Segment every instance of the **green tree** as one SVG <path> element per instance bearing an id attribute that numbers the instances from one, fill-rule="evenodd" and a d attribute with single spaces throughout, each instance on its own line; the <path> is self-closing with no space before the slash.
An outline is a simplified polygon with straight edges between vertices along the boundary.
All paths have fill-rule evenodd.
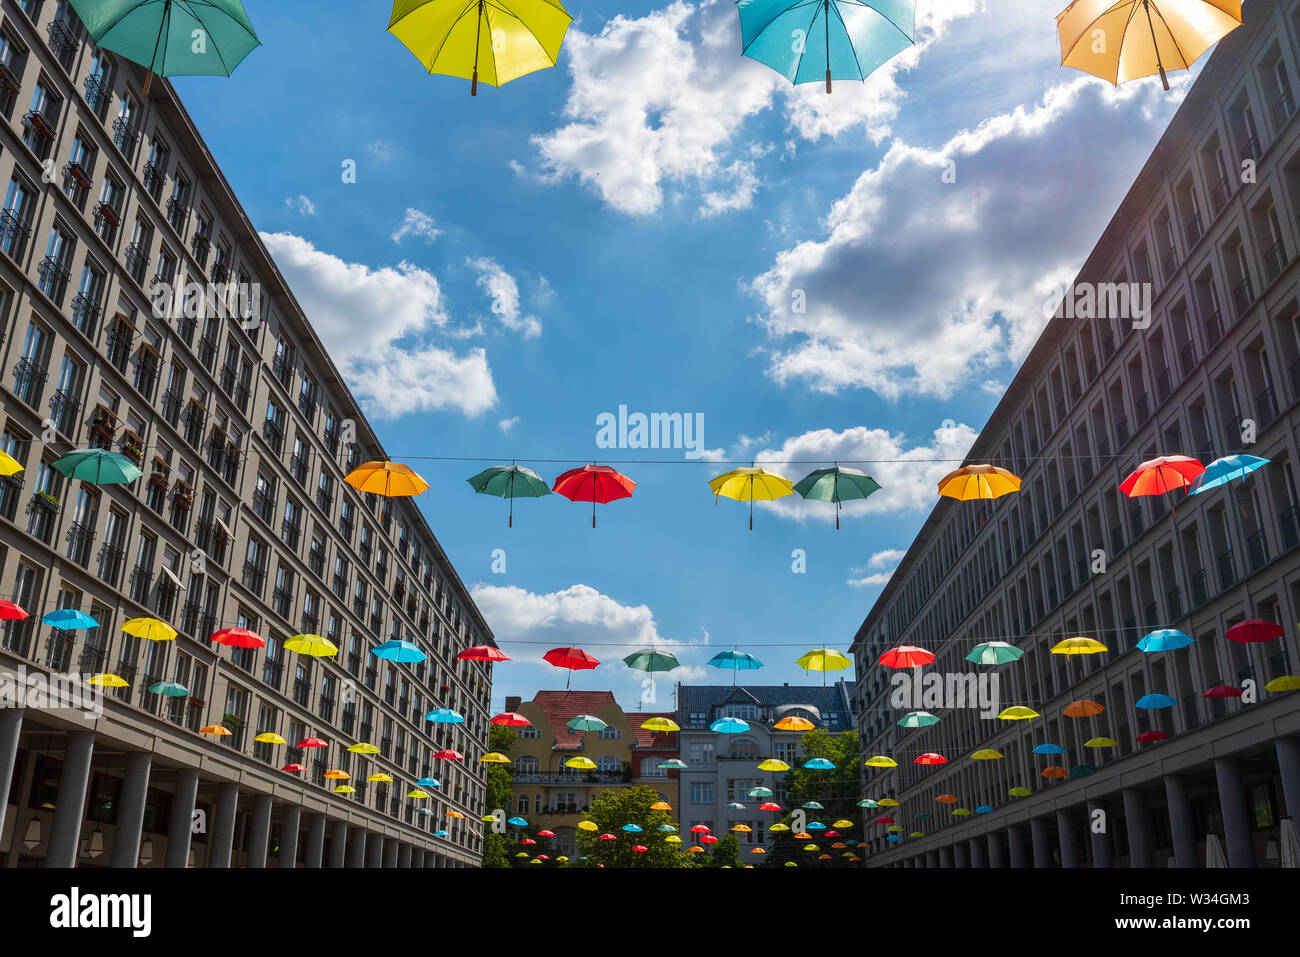
<path id="1" fill-rule="evenodd" d="M 805 762 L 814 758 L 825 758 L 835 765 L 835 769 L 822 771 L 797 768 L 788 772 L 785 779 L 787 810 L 781 821 L 792 829 L 779 833 L 765 866 L 782 866 L 786 860 L 795 860 L 802 866 L 849 866 L 842 853 L 831 850 L 829 844 L 846 839 L 862 840 L 864 811 L 857 806 L 861 787 L 859 773 L 858 732 L 850 730 L 834 734 L 822 729 L 815 729 L 804 734 L 801 740 L 801 760 Z M 842 838 L 822 839 L 822 830 L 810 830 L 812 841 L 820 847 L 820 852 L 807 852 L 802 849 L 809 841 L 796 839 L 796 812 L 809 800 L 823 805 L 824 811 L 806 810 L 806 823 L 817 821 L 842 833 Z M 842 819 L 853 821 L 853 828 L 833 828 L 833 822 Z M 816 856 L 823 852 L 834 855 L 830 862 L 818 861 Z"/>
<path id="2" fill-rule="evenodd" d="M 738 869 L 741 865 L 739 845 L 735 835 L 729 833 L 714 844 L 707 856 L 708 861 L 707 866 L 717 868 L 727 866 Z"/>
<path id="3" fill-rule="evenodd" d="M 509 765 L 489 764 L 486 773 L 486 806 L 490 814 L 500 808 L 508 818 L 512 804 L 512 775 Z M 496 834 L 489 825 L 483 844 L 483 867 L 505 868 L 512 866 L 511 844 L 506 834 Z M 509 727 L 491 724 L 489 732 L 489 750 L 507 753 L 517 739 L 517 733 Z"/>
<path id="4" fill-rule="evenodd" d="M 683 845 L 669 843 L 666 839 L 671 833 L 657 830 L 662 825 L 671 823 L 670 812 L 650 808 L 661 799 L 655 790 L 643 785 L 624 789 L 603 791 L 591 804 L 588 819 L 597 825 L 597 831 L 578 830 L 576 841 L 579 855 L 588 858 L 583 864 L 589 868 L 602 864 L 607 868 L 689 868 L 695 866 L 688 856 L 677 849 Z M 626 824 L 635 824 L 642 828 L 641 832 L 631 833 L 621 830 Z M 614 834 L 617 840 L 599 840 L 600 834 Z M 645 846 L 647 851 L 642 853 L 632 850 L 635 845 Z"/>

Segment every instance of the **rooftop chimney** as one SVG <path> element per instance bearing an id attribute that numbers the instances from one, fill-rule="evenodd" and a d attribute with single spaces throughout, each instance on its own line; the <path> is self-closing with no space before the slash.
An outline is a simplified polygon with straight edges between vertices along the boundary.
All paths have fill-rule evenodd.
<path id="1" fill-rule="evenodd" d="M 505 700 L 505 711 L 517 711 L 521 703 L 521 697 L 517 696 L 507 696 Z"/>

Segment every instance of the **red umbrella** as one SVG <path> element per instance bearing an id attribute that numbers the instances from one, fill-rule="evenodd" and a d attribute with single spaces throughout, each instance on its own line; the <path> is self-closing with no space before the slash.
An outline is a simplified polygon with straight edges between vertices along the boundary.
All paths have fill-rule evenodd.
<path id="1" fill-rule="evenodd" d="M 587 670 L 594 669 L 599 665 L 599 661 L 589 654 L 578 648 L 567 647 L 551 649 L 543 656 L 543 660 L 559 668 L 565 668 L 569 670 L 569 675 L 566 679 L 566 689 L 569 688 L 573 670 Z"/>
<path id="2" fill-rule="evenodd" d="M 319 738 L 313 737 L 308 737 L 297 743 L 296 747 L 301 748 L 328 747 L 327 742 Z"/>
<path id="3" fill-rule="evenodd" d="M 934 654 L 919 647 L 903 645 L 889 650 L 882 654 L 879 659 L 879 663 L 890 668 L 915 668 L 934 662 Z"/>
<path id="4" fill-rule="evenodd" d="M 924 753 L 915 759 L 915 763 L 925 765 L 940 765 L 948 762 L 948 759 L 937 753 Z"/>
<path id="5" fill-rule="evenodd" d="M 766 802 L 759 806 L 759 810 L 770 811 L 774 811 L 778 812 L 782 811 L 782 807 L 778 804 L 774 802 Z"/>
<path id="6" fill-rule="evenodd" d="M 1204 698 L 1224 698 L 1241 697 L 1243 693 L 1242 689 L 1233 686 L 1219 685 L 1211 688 L 1202 694 Z"/>
<path id="7" fill-rule="evenodd" d="M 618 839 L 615 835 L 608 833 L 599 836 L 598 840 L 609 841 L 615 841 Z"/>
<path id="8" fill-rule="evenodd" d="M 1138 743 L 1151 743 L 1164 740 L 1169 737 L 1169 733 L 1159 730 L 1151 730 L 1140 733 L 1137 737 Z"/>
<path id="9" fill-rule="evenodd" d="M 537 859 L 542 861 L 546 861 L 550 859 L 548 855 L 542 854 L 537 855 Z"/>
<path id="10" fill-rule="evenodd" d="M 210 641 L 236 648 L 254 648 L 266 646 L 265 640 L 255 633 L 247 629 L 239 628 L 225 628 L 210 635 Z"/>
<path id="11" fill-rule="evenodd" d="M 1257 619 L 1249 619 L 1238 623 L 1228 630 L 1226 636 L 1228 640 L 1240 643 L 1261 643 L 1282 637 L 1283 629 L 1281 625 Z"/>
<path id="12" fill-rule="evenodd" d="M 641 845 L 634 845 L 632 850 L 639 853 L 646 853 L 649 849 L 645 846 Z"/>
<path id="13" fill-rule="evenodd" d="M 533 839 L 525 837 L 519 843 L 522 845 L 535 845 L 537 842 Z"/>
<path id="14" fill-rule="evenodd" d="M 22 620 L 27 618 L 28 614 L 25 609 L 11 601 L 4 600 L 0 600 L 0 620 Z"/>
<path id="15" fill-rule="evenodd" d="M 553 491 L 575 502 L 593 502 L 593 529 L 596 525 L 595 504 L 607 504 L 618 499 L 630 497 L 637 484 L 613 468 L 593 464 L 570 470 L 559 476 L 554 483 Z"/>
<path id="16" fill-rule="evenodd" d="M 464 755 L 454 749 L 444 749 L 435 753 L 433 757 L 438 759 L 459 760 L 464 760 Z"/>
<path id="17" fill-rule="evenodd" d="M 537 837 L 555 837 L 555 833 L 549 830 L 542 830 L 537 832 Z"/>
<path id="18" fill-rule="evenodd" d="M 710 844 L 710 845 L 718 842 L 719 838 L 716 837 L 710 834 L 711 835 L 705 835 L 700 838 L 701 843 Z"/>
<path id="19" fill-rule="evenodd" d="M 1180 455 L 1158 457 L 1143 463 L 1122 482 L 1118 488 L 1128 496 L 1160 495 L 1175 489 L 1190 486 L 1195 479 L 1207 469 L 1198 459 Z"/>
<path id="20" fill-rule="evenodd" d="M 496 662 L 511 660 L 509 656 L 499 649 L 488 646 L 476 646 L 467 649 L 456 656 L 458 660 Z"/>
<path id="21" fill-rule="evenodd" d="M 872 823 L 888 825 L 892 825 L 896 823 L 894 819 L 886 814 L 875 819 Z"/>
<path id="22" fill-rule="evenodd" d="M 299 763 L 290 763 L 283 767 L 281 770 L 286 772 L 299 773 L 306 771 L 306 767 Z"/>
<path id="23" fill-rule="evenodd" d="M 490 723 L 503 726 L 514 727 L 528 726 L 532 723 L 519 713 L 513 712 L 506 712 L 494 716 L 490 719 Z"/>
<path id="24" fill-rule="evenodd" d="M 704 834 L 709 833 L 710 829 L 708 826 L 701 824 L 696 824 L 689 829 L 693 833 L 699 833 Z"/>

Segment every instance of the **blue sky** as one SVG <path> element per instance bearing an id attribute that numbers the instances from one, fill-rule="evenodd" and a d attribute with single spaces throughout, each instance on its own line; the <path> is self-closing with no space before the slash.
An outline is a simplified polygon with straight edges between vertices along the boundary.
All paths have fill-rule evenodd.
<path id="1" fill-rule="evenodd" d="M 228 80 L 182 77 L 176 84 L 208 144 L 394 457 L 411 463 L 433 486 L 419 503 L 514 663 L 497 667 L 493 702 L 562 684 L 565 676 L 539 661 L 550 646 L 578 644 L 610 664 L 575 677 L 575 687 L 613 690 L 632 708 L 641 684 L 617 659 L 654 641 L 679 653 L 684 681 L 727 682 L 728 674 L 701 667 L 719 648 L 745 647 L 766 663 L 756 682 L 809 681 L 793 662 L 808 647 L 845 647 L 935 500 L 934 483 L 967 449 L 1044 322 L 1041 305 L 1049 289 L 1072 278 L 1183 97 L 1186 73 L 1166 95 L 1152 79 L 1116 89 L 1060 67 L 1053 10 L 1030 0 L 919 0 L 918 45 L 862 84 L 794 87 L 739 53 L 738 17 L 730 0 L 578 8 L 557 66 L 469 97 L 468 82 L 429 74 L 386 29 L 390 5 L 379 0 L 246 1 L 263 43 Z M 624 405 L 631 411 L 701 413 L 712 459 L 859 461 L 885 488 L 834 526 L 831 506 L 790 500 L 757 509 L 752 533 L 742 503 L 713 501 L 705 482 L 728 466 L 685 460 L 683 451 L 598 450 L 596 417 Z M 601 507 L 595 532 L 588 507 L 555 497 L 517 503 L 514 529 L 507 530 L 505 502 L 472 494 L 464 479 L 489 463 L 421 461 L 419 456 L 457 456 L 534 465 L 548 480 L 581 461 L 674 458 L 679 464 L 620 465 L 640 486 L 632 499 Z M 814 465 L 770 465 L 796 481 Z M 493 550 L 505 549 L 506 573 L 493 574 Z M 342 182 L 346 160 L 356 161 L 356 183 Z M 665 686 L 650 709 L 675 706 Z M 806 556 L 806 573 L 792 571 L 796 548 Z"/>

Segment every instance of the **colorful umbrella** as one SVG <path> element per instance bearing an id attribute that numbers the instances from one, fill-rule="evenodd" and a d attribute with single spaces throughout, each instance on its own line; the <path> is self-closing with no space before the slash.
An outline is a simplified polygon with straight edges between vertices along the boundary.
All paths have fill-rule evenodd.
<path id="1" fill-rule="evenodd" d="M 317 635 L 301 634 L 293 637 L 285 642 L 284 648 L 289 651 L 314 657 L 332 657 L 338 653 L 338 648 L 330 640 Z"/>
<path id="2" fill-rule="evenodd" d="M 1191 484 L 1188 494 L 1195 495 L 1230 483 L 1235 480 L 1240 479 L 1244 481 L 1245 477 L 1264 465 L 1269 464 L 1270 460 L 1264 458 L 1242 454 L 1236 454 L 1218 458 L 1208 464 L 1205 469 Z"/>
<path id="3" fill-rule="evenodd" d="M 665 717 L 659 716 L 648 719 L 639 726 L 644 729 L 662 733 L 669 733 L 679 731 L 680 728 L 674 720 Z"/>
<path id="4" fill-rule="evenodd" d="M 1118 486 L 1119 490 L 1129 497 L 1162 495 L 1169 491 L 1190 486 L 1195 479 L 1205 471 L 1205 466 L 1197 459 L 1180 455 L 1158 457 L 1142 463 Z"/>
<path id="5" fill-rule="evenodd" d="M 82 611 L 75 609 L 60 609 L 43 615 L 41 621 L 54 629 L 66 631 L 91 629 L 98 626 L 97 620 Z"/>
<path id="6" fill-rule="evenodd" d="M 811 670 L 823 672 L 823 685 L 825 688 L 825 673 L 829 671 L 840 670 L 851 667 L 852 661 L 841 653 L 832 649 L 822 648 L 809 651 L 796 660 L 796 664 L 807 672 Z"/>
<path id="7" fill-rule="evenodd" d="M 129 484 L 143 476 L 143 471 L 131 460 L 121 453 L 102 449 L 86 449 L 64 454 L 50 465 L 66 477 L 98 485 L 117 484 Z"/>
<path id="8" fill-rule="evenodd" d="M 913 646 L 903 645 L 888 650 L 879 657 L 879 664 L 895 669 L 908 668 L 917 668 L 934 662 L 934 654 L 925 649 Z"/>
<path id="9" fill-rule="evenodd" d="M 465 719 L 463 715 L 453 709 L 443 707 L 430 710 L 425 716 L 425 720 L 430 722 L 442 724 L 453 724 L 464 723 Z"/>
<path id="10" fill-rule="evenodd" d="M 1177 629 L 1167 628 L 1154 631 L 1145 636 L 1137 642 L 1136 647 L 1145 653 L 1154 653 L 1171 651 L 1187 647 L 1194 643 L 1194 638 Z"/>
<path id="11" fill-rule="evenodd" d="M 1283 633 L 1283 627 L 1277 623 L 1254 619 L 1249 619 L 1238 623 L 1229 628 L 1226 634 L 1227 640 L 1243 644 L 1262 643 L 1281 637 Z"/>
<path id="12" fill-rule="evenodd" d="M 152 684 L 148 687 L 148 693 L 158 695 L 169 697 L 184 697 L 189 694 L 188 690 L 182 685 L 173 681 L 159 681 Z"/>
<path id="13" fill-rule="evenodd" d="M 241 628 L 226 628 L 213 633 L 209 636 L 209 640 L 222 645 L 237 648 L 254 648 L 266 646 L 265 640 L 250 630 Z"/>
<path id="14" fill-rule="evenodd" d="M 1021 479 L 1007 470 L 986 464 L 978 464 L 959 468 L 945 476 L 938 484 L 939 495 L 963 501 L 993 499 L 1020 490 Z"/>
<path id="15" fill-rule="evenodd" d="M 591 655 L 581 649 L 572 647 L 550 649 L 543 657 L 543 660 L 558 668 L 565 668 L 570 673 L 566 679 L 566 690 L 570 687 L 571 678 L 573 670 L 590 670 L 595 668 L 601 663 Z"/>
<path id="16" fill-rule="evenodd" d="M 815 470 L 792 486 L 805 500 L 832 502 L 836 505 L 836 528 L 839 529 L 839 514 L 844 500 L 863 500 L 882 487 L 862 471 L 837 466 Z"/>
<path id="17" fill-rule="evenodd" d="M 763 667 L 762 662 L 752 655 L 741 651 L 730 650 L 721 652 L 709 660 L 708 664 L 716 668 L 726 670 L 733 670 L 733 687 L 735 686 L 739 670 L 757 670 Z"/>
<path id="18" fill-rule="evenodd" d="M 735 501 L 749 501 L 749 526 L 752 531 L 753 501 L 771 501 L 792 494 L 793 488 L 790 480 L 776 473 L 760 467 L 751 467 L 733 469 L 715 477 L 707 483 L 715 495 L 715 504 L 719 496 L 727 497 Z"/>
<path id="19" fill-rule="evenodd" d="M 399 663 L 413 663 L 425 661 L 428 656 L 414 643 L 404 639 L 392 639 L 381 644 L 370 650 L 370 653 L 381 659 Z"/>
<path id="20" fill-rule="evenodd" d="M 978 644 L 965 656 L 965 660 L 982 665 L 998 665 L 1019 660 L 1023 654 L 1022 650 L 1009 643 L 1001 641 L 988 641 Z"/>
<path id="21" fill-rule="evenodd" d="M 124 622 L 120 630 L 126 634 L 154 641 L 174 640 L 177 635 L 176 630 L 166 623 L 156 618 L 145 617 L 130 619 Z"/>
<path id="22" fill-rule="evenodd" d="M 0 449 L 0 477 L 9 477 L 14 475 L 23 470 L 25 468 L 19 462 L 7 453 Z"/>
<path id="23" fill-rule="evenodd" d="M 488 646 L 475 646 L 466 649 L 455 656 L 459 660 L 494 663 L 511 660 L 509 656 L 499 649 Z"/>
<path id="24" fill-rule="evenodd" d="M 710 726 L 710 730 L 716 733 L 725 734 L 730 734 L 743 733 L 750 730 L 750 725 L 742 719 L 728 716 L 719 719 L 713 722 Z"/>
<path id="25" fill-rule="evenodd" d="M 408 497 L 418 495 L 430 488 L 425 480 L 406 465 L 385 460 L 364 463 L 345 476 L 345 482 L 362 492 L 388 497 Z"/>
<path id="26" fill-rule="evenodd" d="M 579 714 L 567 721 L 566 725 L 569 729 L 580 732 L 600 731 L 608 727 L 607 723 L 593 715 L 585 714 Z"/>
<path id="27" fill-rule="evenodd" d="M 28 616 L 28 612 L 20 606 L 11 601 L 5 600 L 0 600 L 0 620 L 25 620 Z"/>
<path id="28" fill-rule="evenodd" d="M 493 466 L 466 480 L 476 493 L 493 495 L 509 500 L 508 527 L 512 527 L 513 509 L 513 498 L 518 497 L 529 497 L 536 498 L 551 494 L 551 490 L 544 479 L 533 470 L 512 464 L 512 466 Z M 492 10 L 499 9 L 493 5 Z"/>
<path id="29" fill-rule="evenodd" d="M 773 730 L 790 731 L 799 732 L 813 730 L 816 726 L 810 721 L 796 715 L 789 715 L 776 722 L 773 726 Z"/>
<path id="30" fill-rule="evenodd" d="M 631 496 L 637 484 L 611 467 L 592 464 L 570 470 L 559 476 L 554 483 L 553 490 L 574 502 L 592 502 L 592 528 L 596 527 L 596 504 L 605 504 Z"/>
<path id="31" fill-rule="evenodd" d="M 673 671 L 681 665 L 674 655 L 652 649 L 641 650 L 627 656 L 622 660 L 630 668 L 651 673 Z"/>
<path id="32" fill-rule="evenodd" d="M 939 717 L 931 713 L 924 711 L 914 711 L 906 714 L 899 720 L 898 725 L 907 728 L 921 728 L 931 726 L 940 722 Z"/>
<path id="33" fill-rule="evenodd" d="M 503 726 L 512 727 L 520 727 L 532 725 L 530 721 L 522 715 L 515 712 L 507 712 L 493 716 L 490 720 L 490 723 Z"/>

